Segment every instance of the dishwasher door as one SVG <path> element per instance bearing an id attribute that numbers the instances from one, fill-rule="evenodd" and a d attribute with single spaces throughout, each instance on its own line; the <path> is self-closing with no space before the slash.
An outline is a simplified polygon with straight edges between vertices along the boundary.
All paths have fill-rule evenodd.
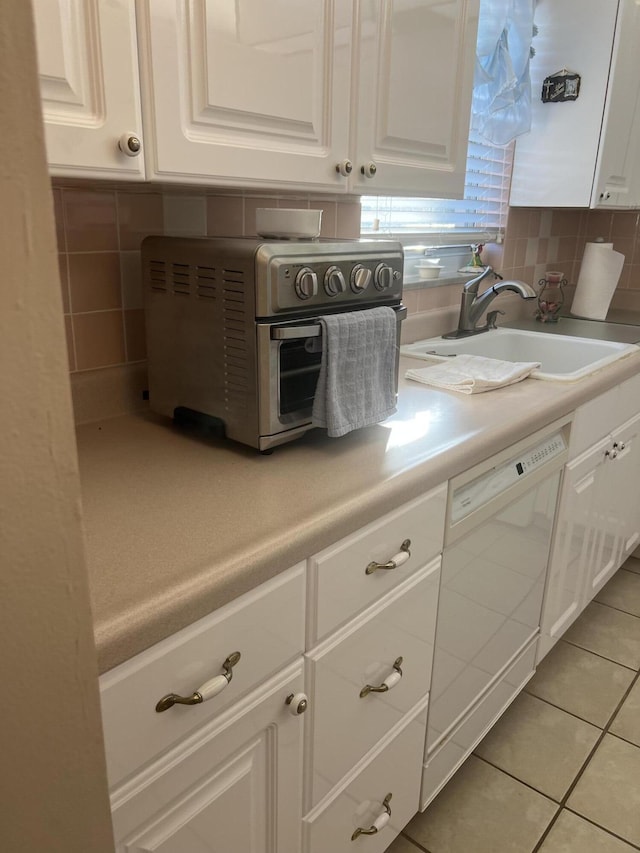
<path id="1" fill-rule="evenodd" d="M 507 459 L 502 454 L 498 464 L 486 463 L 484 472 L 452 482 L 449 499 L 449 519 L 443 556 L 427 734 L 427 753 L 432 752 L 493 684 L 516 656 L 538 633 L 561 470 L 566 459 L 566 443 L 561 431 Z"/>

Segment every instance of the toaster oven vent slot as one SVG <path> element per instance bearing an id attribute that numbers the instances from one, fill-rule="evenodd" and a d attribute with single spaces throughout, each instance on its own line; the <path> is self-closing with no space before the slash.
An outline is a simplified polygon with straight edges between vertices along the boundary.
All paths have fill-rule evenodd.
<path id="1" fill-rule="evenodd" d="M 150 260 L 148 264 L 148 277 L 150 289 L 156 291 L 167 292 L 167 279 L 166 262 L 159 260 Z"/>
<path id="2" fill-rule="evenodd" d="M 244 273 L 240 270 L 225 269 L 224 268 L 222 272 L 223 278 L 226 283 L 233 283 L 244 284 Z"/>
<path id="3" fill-rule="evenodd" d="M 212 267 L 200 266 L 196 266 L 195 279 L 196 282 L 197 296 L 201 298 L 216 299 L 217 283 L 216 270 Z"/>
<path id="4" fill-rule="evenodd" d="M 171 278 L 173 289 L 173 293 L 177 295 L 190 295 L 191 289 L 191 282 L 190 265 L 174 262 L 171 265 Z"/>

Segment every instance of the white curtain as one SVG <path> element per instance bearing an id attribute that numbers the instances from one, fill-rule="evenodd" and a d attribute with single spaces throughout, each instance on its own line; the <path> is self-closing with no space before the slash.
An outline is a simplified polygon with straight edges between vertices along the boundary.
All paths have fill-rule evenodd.
<path id="1" fill-rule="evenodd" d="M 471 129 L 487 141 L 496 145 L 505 145 L 521 134 L 527 132 L 531 125 L 531 88 L 529 72 L 536 0 L 481 0 L 472 109 Z"/>

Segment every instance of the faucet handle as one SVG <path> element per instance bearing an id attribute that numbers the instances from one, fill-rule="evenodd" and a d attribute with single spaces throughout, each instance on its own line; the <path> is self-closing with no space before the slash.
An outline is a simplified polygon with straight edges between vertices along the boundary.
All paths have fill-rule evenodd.
<path id="1" fill-rule="evenodd" d="M 504 311 L 497 309 L 487 313 L 487 320 L 486 329 L 497 329 L 497 316 L 506 314 Z"/>

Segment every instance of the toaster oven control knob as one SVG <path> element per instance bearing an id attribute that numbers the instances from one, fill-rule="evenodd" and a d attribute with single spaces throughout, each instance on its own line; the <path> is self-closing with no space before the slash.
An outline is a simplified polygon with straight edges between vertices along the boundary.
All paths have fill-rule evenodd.
<path id="1" fill-rule="evenodd" d="M 356 264 L 353 268 L 350 275 L 350 285 L 353 292 L 359 293 L 365 290 L 371 281 L 372 271 L 360 264 Z"/>
<path id="2" fill-rule="evenodd" d="M 324 289 L 328 296 L 335 296 L 346 290 L 346 284 L 344 276 L 341 270 L 336 266 L 330 266 L 326 271 L 324 277 Z"/>
<path id="3" fill-rule="evenodd" d="M 394 277 L 392 268 L 386 264 L 380 263 L 376 268 L 374 272 L 374 284 L 377 289 L 382 291 L 391 287 Z"/>
<path id="4" fill-rule="evenodd" d="M 294 285 L 296 293 L 299 299 L 304 300 L 308 299 L 316 295 L 318 291 L 318 282 L 316 273 L 310 267 L 302 267 L 296 276 Z"/>

